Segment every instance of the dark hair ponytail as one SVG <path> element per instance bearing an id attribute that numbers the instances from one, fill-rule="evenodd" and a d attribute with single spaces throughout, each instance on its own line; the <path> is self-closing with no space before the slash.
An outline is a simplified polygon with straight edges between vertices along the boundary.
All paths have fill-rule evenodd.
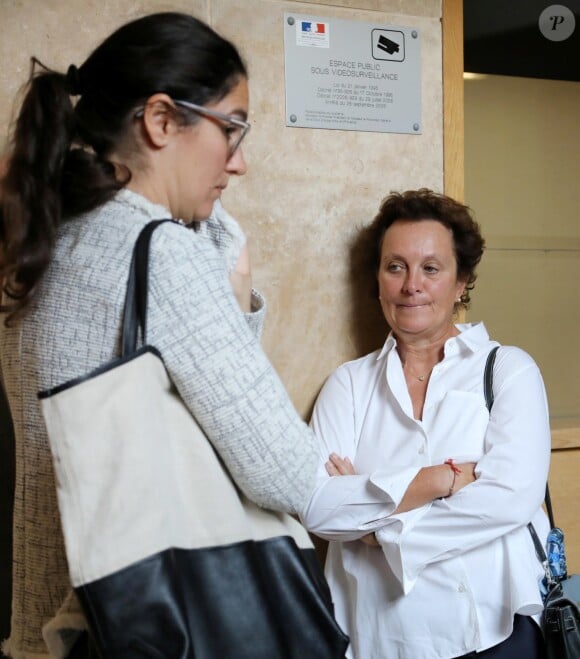
<path id="1" fill-rule="evenodd" d="M 167 12 L 147 16 L 124 25 L 105 40 L 78 69 L 70 66 L 66 75 L 46 70 L 32 75 L 14 130 L 7 170 L 0 187 L 0 279 L 3 291 L 12 302 L 0 307 L 0 311 L 18 312 L 26 307 L 34 293 L 37 283 L 49 264 L 57 230 L 62 218 L 90 210 L 106 202 L 130 180 L 131 172 L 108 161 L 110 154 L 124 137 L 137 109 L 154 93 L 166 93 L 171 97 L 203 105 L 223 98 L 248 72 L 236 48 L 204 23 L 187 14 Z M 71 100 L 71 96 L 79 96 L 75 105 Z"/>
<path id="2" fill-rule="evenodd" d="M 57 225 L 62 213 L 62 204 L 60 192 L 64 161 L 74 135 L 74 113 L 71 101 L 66 89 L 65 78 L 60 74 L 44 71 L 36 74 L 32 73 L 21 109 L 15 125 L 9 162 L 2 183 L 0 195 L 1 206 L 0 223 L 0 275 L 5 293 L 14 300 L 16 309 L 29 295 L 37 281 L 48 265 Z"/>

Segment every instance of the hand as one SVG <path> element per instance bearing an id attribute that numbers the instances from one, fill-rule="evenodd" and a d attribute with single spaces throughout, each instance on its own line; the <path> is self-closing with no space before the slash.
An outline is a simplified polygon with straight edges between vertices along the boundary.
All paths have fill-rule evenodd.
<path id="1" fill-rule="evenodd" d="M 351 475 L 355 475 L 356 473 L 352 463 L 348 457 L 342 458 L 333 452 L 329 457 L 329 459 L 325 465 L 327 472 L 330 476 Z M 378 547 L 379 545 L 374 533 L 370 533 L 361 537 L 360 541 L 370 546 Z"/>
<path id="2" fill-rule="evenodd" d="M 242 248 L 237 261 L 234 267 L 230 272 L 229 277 L 235 296 L 242 311 L 248 313 L 251 311 L 252 288 L 251 267 L 247 241 Z"/>
<path id="3" fill-rule="evenodd" d="M 326 471 L 330 476 L 351 475 L 355 475 L 354 467 L 348 457 L 342 458 L 336 454 L 330 454 L 329 459 L 325 464 Z"/>
<path id="4" fill-rule="evenodd" d="M 370 533 L 360 538 L 360 541 L 370 546 L 376 547 L 380 546 L 380 545 L 376 538 L 375 533 Z"/>

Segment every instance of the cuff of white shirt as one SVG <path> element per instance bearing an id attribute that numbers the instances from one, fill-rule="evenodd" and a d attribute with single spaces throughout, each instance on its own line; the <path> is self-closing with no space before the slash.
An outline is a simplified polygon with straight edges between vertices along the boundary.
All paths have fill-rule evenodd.
<path id="1" fill-rule="evenodd" d="M 410 484 L 416 476 L 421 467 L 410 467 L 400 470 L 395 476 L 391 471 L 387 472 L 382 470 L 378 470 L 369 475 L 369 481 L 378 489 L 388 494 L 393 502 L 393 511 L 399 506 L 402 499 Z M 385 522 L 385 517 L 380 520 L 371 521 L 361 527 L 371 530 L 381 527 Z"/>
<path id="2" fill-rule="evenodd" d="M 387 520 L 387 524 L 383 526 L 375 532 L 375 536 L 381 547 L 390 568 L 402 587 L 404 594 L 409 594 L 424 566 L 412 566 L 406 561 L 402 545 L 406 536 L 431 508 L 432 501 L 416 509 L 407 512 L 394 515 Z"/>

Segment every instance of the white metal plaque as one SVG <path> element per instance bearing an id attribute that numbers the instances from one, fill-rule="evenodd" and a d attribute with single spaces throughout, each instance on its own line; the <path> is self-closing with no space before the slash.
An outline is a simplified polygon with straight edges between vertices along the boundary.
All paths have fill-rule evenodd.
<path id="1" fill-rule="evenodd" d="M 286 105 L 286 125 L 298 127 L 420 134 L 422 129 L 421 118 L 421 71 L 419 30 L 411 27 L 381 25 L 289 13 L 284 13 Z"/>

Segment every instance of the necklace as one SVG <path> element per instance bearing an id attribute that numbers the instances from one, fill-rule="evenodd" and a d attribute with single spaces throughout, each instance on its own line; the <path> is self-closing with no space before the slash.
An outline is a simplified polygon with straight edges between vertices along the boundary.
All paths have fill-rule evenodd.
<path id="1" fill-rule="evenodd" d="M 419 381 L 424 382 L 431 372 L 433 367 L 428 371 L 425 373 L 421 375 L 419 375 L 415 373 L 405 364 L 403 368 L 407 370 L 410 374 L 411 375 Z"/>

